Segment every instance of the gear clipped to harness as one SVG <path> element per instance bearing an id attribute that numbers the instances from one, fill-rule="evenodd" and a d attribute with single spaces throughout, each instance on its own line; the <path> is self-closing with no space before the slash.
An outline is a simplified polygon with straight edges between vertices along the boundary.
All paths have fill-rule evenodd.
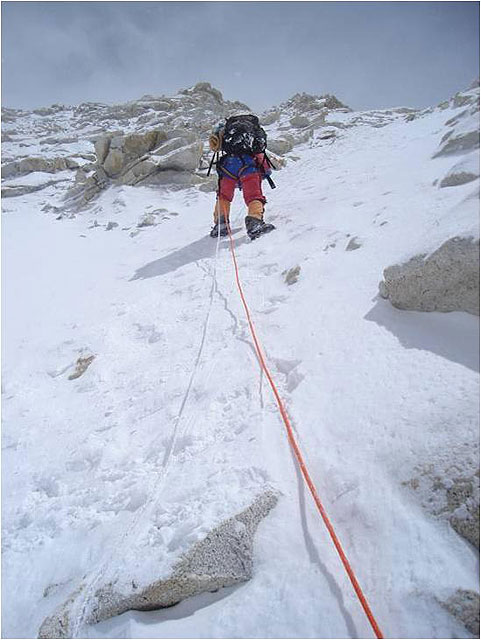
<path id="1" fill-rule="evenodd" d="M 231 116 L 226 121 L 222 139 L 222 151 L 227 154 L 231 155 L 235 155 L 264 153 L 267 145 L 267 135 L 264 129 L 260 125 L 258 117 L 250 114 L 245 115 Z"/>

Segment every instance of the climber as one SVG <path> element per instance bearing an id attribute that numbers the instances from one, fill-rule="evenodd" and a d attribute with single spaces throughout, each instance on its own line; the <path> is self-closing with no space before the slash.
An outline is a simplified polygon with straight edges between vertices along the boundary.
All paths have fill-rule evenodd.
<path id="1" fill-rule="evenodd" d="M 237 115 L 229 118 L 215 128 L 209 139 L 209 146 L 214 153 L 211 166 L 217 154 L 216 168 L 219 177 L 216 204 L 214 212 L 214 225 L 210 233 L 211 237 L 224 236 L 228 233 L 230 207 L 236 186 L 241 189 L 248 211 L 245 221 L 247 233 L 251 240 L 275 229 L 274 225 L 265 223 L 263 218 L 266 199 L 263 194 L 261 183 L 264 178 L 268 180 L 272 188 L 276 187 L 270 177 L 272 164 L 265 153 L 266 145 L 266 134 L 260 125 L 257 117 L 253 115 Z"/>

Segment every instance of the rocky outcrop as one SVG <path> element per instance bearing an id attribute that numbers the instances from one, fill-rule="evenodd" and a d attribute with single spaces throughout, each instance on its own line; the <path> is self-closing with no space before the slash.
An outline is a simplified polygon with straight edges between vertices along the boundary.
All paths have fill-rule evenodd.
<path id="1" fill-rule="evenodd" d="M 448 130 L 443 134 L 437 151 L 434 153 L 433 158 L 454 155 L 462 155 L 479 148 L 480 135 L 479 134 L 479 117 L 480 97 L 479 86 L 473 86 L 466 91 L 458 93 L 449 101 L 444 104 L 446 108 L 449 106 L 456 109 L 460 109 L 456 114 L 444 123 Z M 443 110 L 443 104 L 438 107 Z"/>
<path id="2" fill-rule="evenodd" d="M 473 476 L 465 478 L 458 478 L 450 483 L 446 490 L 447 509 L 450 514 L 449 520 L 451 525 L 456 532 L 470 542 L 474 546 L 479 549 L 480 543 L 480 533 L 479 529 L 480 509 L 479 469 Z"/>
<path id="3" fill-rule="evenodd" d="M 444 243 L 435 251 L 429 255 L 424 254 L 415 256 L 405 263 L 388 267 L 384 272 L 384 279 L 379 286 L 380 295 L 389 300 L 396 308 L 423 311 L 465 311 L 479 316 L 479 239 L 454 237 Z"/>
<path id="4" fill-rule="evenodd" d="M 416 467 L 412 478 L 403 484 L 414 491 L 423 507 L 432 515 L 448 522 L 453 529 L 479 550 L 480 538 L 479 530 L 480 500 L 479 456 L 477 444 L 473 442 L 472 446 L 461 444 L 439 456 L 434 456 L 430 462 L 422 466 Z"/>
<path id="5" fill-rule="evenodd" d="M 21 196 L 36 192 L 61 183 L 67 181 L 64 179 L 53 179 L 34 185 L 23 185 L 19 184 L 11 185 L 6 185 L 2 186 L 1 193 L 2 198 L 14 197 Z"/>
<path id="6" fill-rule="evenodd" d="M 480 144 L 479 139 L 480 141 L 479 131 L 472 131 L 456 135 L 451 132 L 448 133 L 445 138 L 439 151 L 434 154 L 433 158 L 449 155 L 457 155 L 471 151 L 479 148 Z"/>
<path id="7" fill-rule="evenodd" d="M 268 126 L 278 121 L 280 117 L 280 111 L 276 109 L 267 112 L 260 117 L 260 122 L 262 126 Z"/>
<path id="8" fill-rule="evenodd" d="M 201 82 L 172 96 L 143 95 L 139 100 L 112 105 L 96 102 L 83 103 L 73 108 L 56 104 L 30 112 L 11 109 L 3 109 L 4 122 L 11 122 L 15 124 L 5 141 L 13 153 L 13 159 L 17 160 L 22 142 L 16 134 L 21 131 L 28 133 L 28 139 L 35 138 L 47 154 L 52 145 L 83 144 L 88 141 L 95 146 L 95 161 L 81 153 L 73 158 L 28 158 L 5 163 L 3 177 L 7 179 L 35 171 L 55 171 L 70 167 L 78 169 L 65 194 L 65 209 L 74 211 L 91 202 L 104 189 L 112 185 L 156 184 L 182 188 L 194 185 L 203 190 L 214 191 L 217 185 L 200 172 L 209 165 L 210 155 L 206 141 L 212 126 L 234 113 L 251 111 L 242 102 L 225 100 L 221 92 L 207 82 Z M 275 125 L 276 131 L 268 134 L 268 151 L 279 157 L 277 168 L 283 167 L 282 156 L 291 151 L 294 146 L 311 140 L 315 128 L 324 127 L 327 114 L 333 110 L 350 111 L 333 95 L 313 96 L 306 94 L 297 94 L 278 108 L 271 109 L 260 118 L 265 126 Z M 29 192 L 28 186 L 21 189 L 5 188 L 11 196 Z"/>
<path id="9" fill-rule="evenodd" d="M 27 132 L 29 139 L 34 138 L 47 152 L 50 145 L 70 144 L 76 141 L 82 146 L 87 140 L 95 145 L 95 167 L 81 166 L 65 197 L 65 207 L 74 209 L 89 202 L 105 188 L 112 184 L 134 185 L 152 178 L 157 184 L 171 184 L 175 186 L 203 184 L 202 178 L 195 174 L 204 151 L 202 146 L 212 125 L 237 111 L 249 111 L 248 107 L 240 102 L 224 100 L 222 93 L 207 82 L 202 82 L 171 97 L 144 95 L 141 99 L 123 104 L 83 103 L 74 108 L 55 105 L 30 112 L 12 109 L 2 109 L 3 121 L 15 124 L 4 141 L 12 152 L 3 156 L 18 160 L 20 138 L 12 133 Z M 52 171 L 77 167 L 73 159 L 38 158 L 35 163 L 25 159 L 5 163 L 3 177 L 7 179 L 34 171 Z M 20 191 L 8 189 L 10 196 Z M 57 117 L 62 111 L 62 118 Z"/>
<path id="10" fill-rule="evenodd" d="M 2 178 L 9 178 L 26 175 L 35 172 L 55 173 L 61 171 L 69 170 L 78 168 L 78 163 L 70 158 L 66 157 L 53 158 L 33 157 L 29 157 L 21 160 L 6 164 L 2 168 Z"/>
<path id="11" fill-rule="evenodd" d="M 297 128 L 303 128 L 309 126 L 310 122 L 309 118 L 303 115 L 298 114 L 290 119 L 290 123 L 292 127 Z"/>
<path id="12" fill-rule="evenodd" d="M 479 593 L 473 591 L 458 589 L 447 601 L 441 603 L 444 608 L 460 622 L 465 626 L 468 631 L 476 637 L 480 636 L 480 598 Z"/>
<path id="13" fill-rule="evenodd" d="M 89 171 L 82 171 L 77 174 L 75 183 L 67 193 L 66 200 L 72 205 L 81 205 L 89 202 L 102 190 L 111 184 L 120 185 L 135 185 L 141 182 L 157 184 L 192 185 L 203 181 L 193 173 L 199 166 L 203 151 L 203 145 L 197 136 L 189 131 L 176 129 L 169 131 L 155 129 L 139 134 L 120 134 L 102 135 L 94 141 L 97 161 Z"/>
<path id="14" fill-rule="evenodd" d="M 479 178 L 479 174 L 477 175 L 474 173 L 467 171 L 461 170 L 454 168 L 449 173 L 446 177 L 441 180 L 440 185 L 441 188 L 446 187 L 459 186 L 473 181 Z"/>
<path id="15" fill-rule="evenodd" d="M 112 178 L 120 175 L 127 166 L 131 163 L 160 145 L 167 139 L 166 133 L 159 130 L 152 130 L 141 134 L 115 135 L 104 135 L 95 141 L 95 149 L 97 156 L 97 163 L 104 168 L 107 175 Z"/>
<path id="16" fill-rule="evenodd" d="M 253 542 L 257 526 L 276 504 L 278 496 L 269 490 L 257 498 L 250 506 L 235 516 L 223 522 L 198 543 L 178 561 L 169 577 L 142 587 L 136 576 L 132 574 L 128 593 L 113 582 L 99 586 L 88 605 L 82 624 L 92 624 L 131 610 L 152 610 L 174 605 L 186 598 L 204 592 L 213 591 L 251 579 L 253 568 Z M 88 586 L 84 585 L 75 593 L 51 616 L 44 621 L 39 631 L 39 638 L 65 638 L 72 637 L 75 630 L 75 612 Z"/>
<path id="17" fill-rule="evenodd" d="M 49 107 L 43 107 L 32 110 L 34 114 L 42 116 L 50 116 L 58 114 L 58 113 L 66 110 L 67 108 L 66 106 L 58 104 L 54 104 Z"/>
<path id="18" fill-rule="evenodd" d="M 294 145 L 293 141 L 286 138 L 277 138 L 275 139 L 268 139 L 267 147 L 268 151 L 272 152 L 276 154 L 283 155 L 291 151 Z"/>
<path id="19" fill-rule="evenodd" d="M 440 182 L 440 188 L 458 186 L 471 182 L 479 178 L 480 171 L 479 170 L 479 155 L 475 153 L 468 156 L 453 166 L 443 179 Z"/>
<path id="20" fill-rule="evenodd" d="M 305 93 L 297 93 L 295 95 L 282 105 L 283 110 L 288 110 L 306 114 L 311 111 L 329 110 L 330 111 L 340 109 L 347 111 L 351 111 L 351 109 L 344 104 L 335 96 L 331 94 L 326 94 L 317 96 Z"/>

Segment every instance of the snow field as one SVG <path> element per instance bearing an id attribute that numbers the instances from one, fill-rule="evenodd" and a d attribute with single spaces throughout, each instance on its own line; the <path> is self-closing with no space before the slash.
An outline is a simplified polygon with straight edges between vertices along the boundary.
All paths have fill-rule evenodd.
<path id="1" fill-rule="evenodd" d="M 227 239 L 221 239 L 216 261 L 216 241 L 208 237 L 214 195 L 191 191 L 167 193 L 150 187 L 121 187 L 104 193 L 91 211 L 69 221 L 38 214 L 46 192 L 14 199 L 4 216 L 4 586 L 4 636 L 33 637 L 42 621 L 85 579 L 91 588 L 114 577 L 127 587 L 133 575 L 145 582 L 167 575 L 175 560 L 217 523 L 242 509 L 265 484 L 280 490 L 281 500 L 257 531 L 255 577 L 247 584 L 180 607 L 152 613 L 131 612 L 83 631 L 91 637 L 371 637 L 371 631 L 333 547 L 296 470 L 274 400 L 257 363 L 235 283 Z M 271 369 L 285 401 L 317 489 L 386 637 L 466 637 L 466 630 L 437 604 L 458 588 L 477 589 L 476 553 L 444 522 L 428 517 L 403 483 L 410 479 L 416 466 L 472 441 L 478 414 L 477 318 L 462 314 L 400 312 L 376 296 L 383 269 L 419 246 L 436 248 L 444 239 L 476 230 L 474 183 L 440 190 L 432 184 L 453 165 L 452 158 L 429 159 L 436 149 L 447 112 L 405 123 L 398 120 L 379 130 L 364 124 L 344 132 L 334 144 L 313 141 L 294 151 L 301 158 L 276 175 L 277 190 L 267 190 L 267 218 L 278 230 L 254 242 L 247 241 L 242 227 L 244 209 L 237 193 L 232 222 L 242 283 Z M 175 214 L 131 237 L 140 215 L 158 205 Z M 80 353 L 97 356 L 85 374 L 75 382 L 66 380 Z M 299 264 L 300 281 L 288 287 L 281 273 Z M 101 226 L 114 219 L 120 225 L 111 231 L 91 225 L 94 218 Z M 345 251 L 354 236 L 360 245 L 355 251 Z"/>

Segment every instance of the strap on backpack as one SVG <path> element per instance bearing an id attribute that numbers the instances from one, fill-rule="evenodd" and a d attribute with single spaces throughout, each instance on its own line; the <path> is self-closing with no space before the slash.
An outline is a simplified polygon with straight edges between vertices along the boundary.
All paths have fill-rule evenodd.
<path id="1" fill-rule="evenodd" d="M 265 173 L 263 169 L 264 176 L 272 189 L 273 189 L 277 188 L 274 182 L 271 178 L 270 176 L 265 175 Z M 267 155 L 267 154 L 264 150 L 264 158 L 270 168 L 275 169 L 277 169 L 276 168 L 271 161 Z"/>
<path id="2" fill-rule="evenodd" d="M 208 169 L 207 176 L 208 177 L 210 176 L 211 170 L 214 163 L 214 161 L 217 155 L 216 165 L 219 159 L 219 152 L 217 151 L 215 151 L 212 156 L 212 158 Z"/>

